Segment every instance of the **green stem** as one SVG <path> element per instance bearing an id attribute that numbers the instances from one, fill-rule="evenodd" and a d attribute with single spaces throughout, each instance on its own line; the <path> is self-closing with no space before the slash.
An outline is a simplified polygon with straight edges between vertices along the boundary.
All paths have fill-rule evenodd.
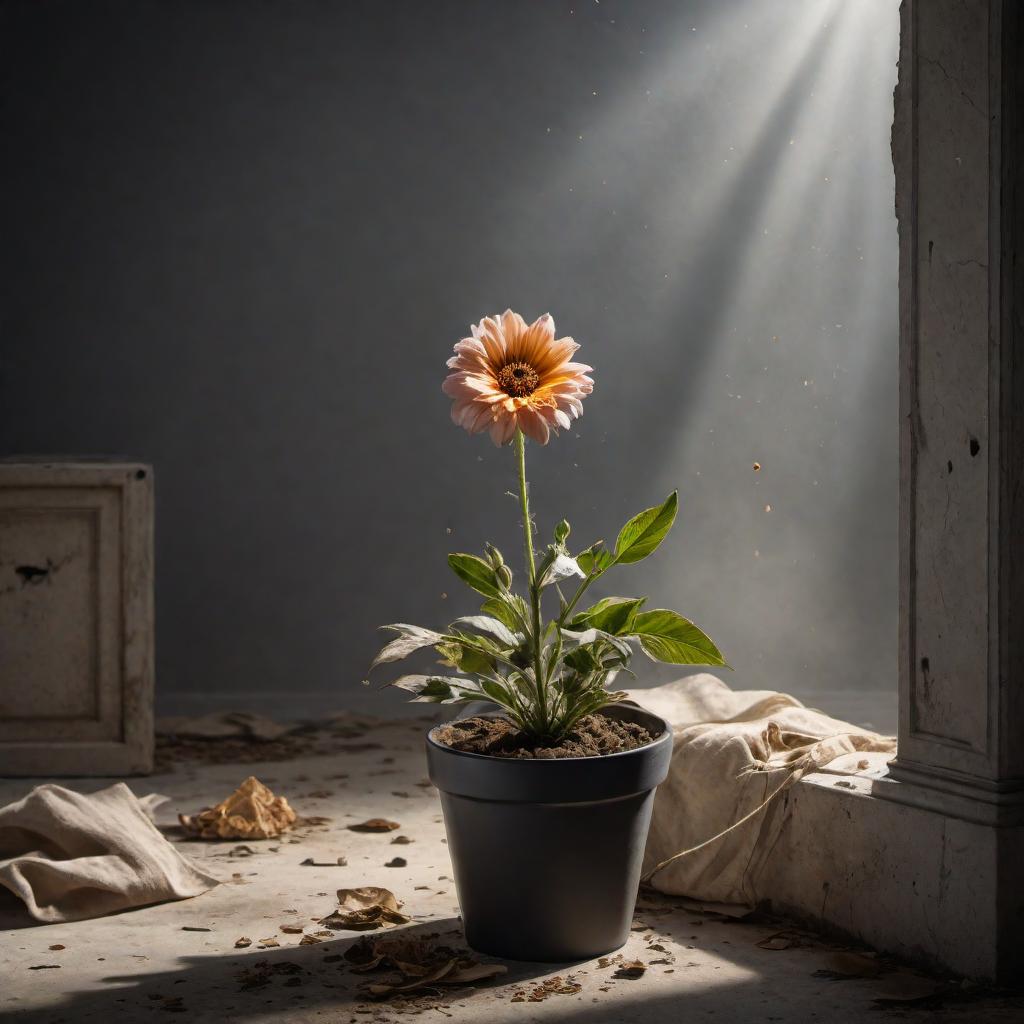
<path id="1" fill-rule="evenodd" d="M 521 430 L 516 430 L 515 445 L 519 483 L 521 509 L 524 533 L 525 558 L 529 576 L 529 584 L 533 625 L 532 652 L 539 713 L 542 727 L 546 731 L 548 727 L 548 718 L 546 694 L 546 686 L 543 673 L 541 649 L 541 596 L 536 575 L 536 567 L 525 470 L 525 438 Z"/>

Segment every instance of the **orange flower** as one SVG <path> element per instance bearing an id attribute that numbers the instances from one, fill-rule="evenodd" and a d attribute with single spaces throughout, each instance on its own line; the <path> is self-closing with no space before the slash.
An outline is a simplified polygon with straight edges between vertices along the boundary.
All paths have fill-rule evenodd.
<path id="1" fill-rule="evenodd" d="M 471 328 L 472 337 L 459 340 L 447 365 L 452 369 L 441 387 L 453 400 L 452 420 L 473 435 L 488 429 L 492 440 L 498 447 L 511 441 L 518 429 L 538 444 L 546 444 L 552 431 L 568 427 L 582 412 L 582 399 L 593 391 L 593 381 L 587 374 L 592 367 L 569 361 L 580 346 L 569 337 L 556 339 L 554 321 L 547 313 L 528 326 L 520 315 L 508 310 L 499 316 L 487 317 Z"/>

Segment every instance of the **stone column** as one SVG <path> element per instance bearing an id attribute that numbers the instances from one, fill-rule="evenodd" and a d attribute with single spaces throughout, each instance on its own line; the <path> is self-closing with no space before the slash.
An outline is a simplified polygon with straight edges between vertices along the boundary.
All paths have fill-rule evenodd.
<path id="1" fill-rule="evenodd" d="M 901 478 L 901 586 L 899 754 L 892 775 L 934 793 L 913 796 L 953 815 L 988 824 L 1024 823 L 1024 270 L 1022 219 L 1024 195 L 1021 5 L 1014 0 L 905 0 L 893 143 L 900 242 Z"/>
<path id="2" fill-rule="evenodd" d="M 1023 850 L 1020 825 L 1024 824 L 1024 52 L 1024 5 L 1017 0 L 904 0 L 893 143 L 900 242 L 901 484 L 899 752 L 890 774 L 900 785 L 878 787 L 879 796 L 994 829 L 991 863 L 975 866 L 997 919 L 997 959 L 1002 969 L 1020 932 L 1022 887 L 1014 860 Z"/>

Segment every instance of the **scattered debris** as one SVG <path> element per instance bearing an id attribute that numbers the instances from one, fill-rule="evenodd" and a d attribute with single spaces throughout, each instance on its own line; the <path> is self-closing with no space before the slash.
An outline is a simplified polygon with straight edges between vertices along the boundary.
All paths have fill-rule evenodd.
<path id="1" fill-rule="evenodd" d="M 208 927 L 194 926 L 182 926 L 181 930 L 191 932 L 210 932 L 214 929 Z"/>
<path id="2" fill-rule="evenodd" d="M 330 867 L 337 866 L 347 866 L 347 860 L 343 855 L 334 861 L 316 861 L 313 857 L 308 857 L 300 862 L 300 866 Z"/>
<path id="3" fill-rule="evenodd" d="M 60 969 L 62 965 L 56 964 L 42 964 L 38 965 L 28 966 L 28 970 L 59 969 Z"/>
<path id="4" fill-rule="evenodd" d="M 339 907 L 319 922 L 327 927 L 336 930 L 369 930 L 377 928 L 388 928 L 398 924 L 405 924 L 411 922 L 411 917 L 401 912 L 399 902 L 391 891 L 383 887 L 368 886 L 350 889 L 338 889 L 337 894 Z"/>
<path id="5" fill-rule="evenodd" d="M 407 845 L 412 843 L 415 841 L 406 835 L 398 835 L 391 840 L 391 844 L 396 845 Z"/>
<path id="6" fill-rule="evenodd" d="M 215 807 L 205 809 L 195 816 L 179 815 L 179 820 L 185 831 L 204 839 L 261 838 L 272 838 L 291 828 L 298 818 L 284 797 L 277 797 L 253 776 L 249 776 L 234 793 Z"/>
<path id="7" fill-rule="evenodd" d="M 394 868 L 399 868 L 407 866 L 407 861 L 405 858 L 396 856 L 384 864 L 385 867 Z"/>
<path id="8" fill-rule="evenodd" d="M 782 950 L 801 945 L 799 937 L 788 931 L 782 931 L 763 938 L 754 944 L 760 949 L 776 951 Z"/>
<path id="9" fill-rule="evenodd" d="M 237 938 L 234 944 L 234 948 L 248 948 L 252 943 L 251 938 L 244 936 Z"/>
<path id="10" fill-rule="evenodd" d="M 396 830 L 401 827 L 399 823 L 381 818 L 372 818 L 363 822 L 349 825 L 348 829 L 356 832 L 375 833 L 382 833 Z"/>
<path id="11" fill-rule="evenodd" d="M 286 934 L 301 934 L 305 931 L 303 925 L 291 924 L 281 924 L 279 927 L 281 931 Z"/>
<path id="12" fill-rule="evenodd" d="M 236 977 L 240 984 L 240 989 L 245 990 L 262 987 L 269 984 L 273 975 L 285 975 L 291 977 L 297 977 L 307 972 L 298 963 L 287 961 L 279 961 L 272 964 L 266 960 L 259 960 L 251 967 L 247 967 L 238 973 Z"/>
<path id="13" fill-rule="evenodd" d="M 401 979 L 388 983 L 369 983 L 363 990 L 373 998 L 380 999 L 440 985 L 468 984 L 505 974 L 508 968 L 501 964 L 482 964 L 471 957 L 445 946 L 436 946 L 421 938 L 398 938 L 392 940 L 380 939 L 372 940 L 364 939 L 350 947 L 344 955 L 354 972 L 366 973 L 382 967 L 398 971 Z"/>
<path id="14" fill-rule="evenodd" d="M 514 988 L 510 1002 L 540 1002 L 546 1000 L 549 996 L 558 994 L 573 995 L 581 992 L 582 986 L 574 980 L 573 975 L 565 977 L 557 976 L 547 979 L 528 990 L 521 988 Z"/>
<path id="15" fill-rule="evenodd" d="M 59 944 L 53 944 L 48 947 L 50 951 L 58 951 L 66 949 L 65 945 L 57 943 Z"/>

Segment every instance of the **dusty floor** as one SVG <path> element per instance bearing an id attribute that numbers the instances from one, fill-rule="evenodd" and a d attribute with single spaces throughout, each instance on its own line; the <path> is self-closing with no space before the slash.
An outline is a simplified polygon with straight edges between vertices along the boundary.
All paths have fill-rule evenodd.
<path id="1" fill-rule="evenodd" d="M 136 793 L 160 792 L 172 797 L 157 816 L 168 836 L 225 883 L 201 897 L 86 922 L 44 926 L 30 923 L 13 900 L 0 903 L 0 1019 L 57 1022 L 159 1020 L 168 1012 L 184 1013 L 192 1021 L 385 1022 L 411 1017 L 488 1022 L 579 1021 L 596 1023 L 706 1021 L 723 1022 L 1024 1021 L 1024 997 L 928 977 L 765 918 L 734 920 L 694 911 L 671 899 L 642 894 L 633 933 L 621 957 L 646 965 L 640 977 L 620 976 L 619 960 L 560 965 L 509 963 L 507 975 L 478 985 L 435 990 L 401 1001 L 374 1002 L 361 989 L 373 976 L 354 973 L 342 955 L 360 936 L 343 931 L 322 943 L 299 946 L 299 936 L 281 930 L 329 914 L 337 888 L 377 884 L 394 890 L 414 922 L 401 930 L 457 947 L 461 942 L 458 906 L 436 794 L 424 779 L 423 723 L 369 723 L 349 719 L 327 731 L 309 732 L 270 744 L 196 743 L 162 750 L 163 774 L 130 782 Z M 300 814 L 326 816 L 330 823 L 306 828 L 286 839 L 247 843 L 250 855 L 235 842 L 187 842 L 176 827 L 176 812 L 191 812 L 221 800 L 250 773 L 293 802 Z M 360 834 L 346 827 L 370 817 L 393 818 L 402 828 L 389 834 Z M 36 780 L 0 780 L 0 805 L 23 795 Z M 84 792 L 103 787 L 105 779 L 70 783 Z M 260 949 L 258 940 L 272 936 L 280 947 Z M 405 867 L 384 866 L 397 855 L 408 860 Z M 252 937 L 250 948 L 235 949 L 239 937 Z M 392 844 L 399 833 L 414 841 L 405 845 Z"/>

